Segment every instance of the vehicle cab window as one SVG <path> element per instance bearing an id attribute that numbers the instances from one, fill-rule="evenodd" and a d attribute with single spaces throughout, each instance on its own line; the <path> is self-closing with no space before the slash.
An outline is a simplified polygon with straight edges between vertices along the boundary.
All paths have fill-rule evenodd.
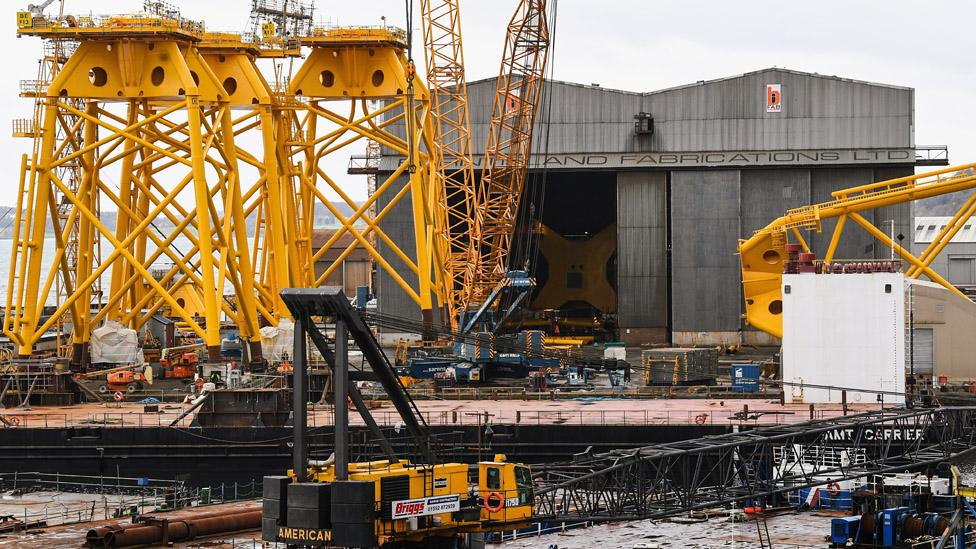
<path id="1" fill-rule="evenodd" d="M 516 466 L 514 469 L 519 505 L 533 505 L 533 491 L 531 475 L 529 468 L 522 466 Z"/>
<path id="2" fill-rule="evenodd" d="M 486 485 L 489 490 L 501 490 L 501 472 L 499 468 L 495 467 L 488 467 L 486 475 Z"/>

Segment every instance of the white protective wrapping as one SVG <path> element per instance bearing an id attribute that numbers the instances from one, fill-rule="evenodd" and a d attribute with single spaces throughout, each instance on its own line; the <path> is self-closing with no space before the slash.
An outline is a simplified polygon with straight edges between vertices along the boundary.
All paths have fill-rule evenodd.
<path id="1" fill-rule="evenodd" d="M 125 364 L 141 365 L 144 361 L 143 352 L 139 345 L 139 341 L 137 332 L 115 321 L 106 321 L 103 325 L 93 330 L 91 335 L 90 348 L 91 362 L 96 363 Z"/>
<path id="2" fill-rule="evenodd" d="M 285 357 L 291 357 L 293 352 L 294 338 L 294 322 L 290 319 L 284 318 L 279 321 L 278 327 L 270 326 L 264 327 L 260 330 L 262 346 L 262 355 L 265 360 L 270 361 L 280 361 Z"/>

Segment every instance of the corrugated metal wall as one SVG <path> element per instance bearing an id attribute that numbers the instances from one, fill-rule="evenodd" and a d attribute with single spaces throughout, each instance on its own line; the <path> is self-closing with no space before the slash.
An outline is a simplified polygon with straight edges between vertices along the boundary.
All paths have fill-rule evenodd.
<path id="1" fill-rule="evenodd" d="M 705 171 L 675 171 L 671 175 L 672 263 L 672 330 L 694 332 L 705 331 L 735 331 L 739 329 L 740 300 L 739 263 L 735 251 L 738 237 L 741 233 L 739 215 L 740 193 L 740 170 L 709 170 Z"/>
<path id="2" fill-rule="evenodd" d="M 817 203 L 827 202 L 833 199 L 831 193 L 838 190 L 864 184 L 874 180 L 874 169 L 869 168 L 822 168 L 811 170 L 811 201 Z M 849 219 L 845 224 L 843 236 L 835 253 L 835 258 L 873 257 L 874 239 Z M 837 223 L 836 218 L 822 221 L 822 233 L 811 232 L 805 235 L 808 243 L 819 258 L 824 258 L 832 235 Z M 865 218 L 873 223 L 874 211 L 862 212 Z"/>
<path id="3" fill-rule="evenodd" d="M 914 90 L 769 68 L 737 77 L 644 94 L 559 82 L 547 83 L 552 99 L 548 131 L 550 153 L 607 153 L 646 150 L 665 152 L 899 148 L 913 147 Z M 792 207 L 829 200 L 831 191 L 853 185 L 910 174 L 912 166 L 900 167 L 678 170 L 671 172 L 671 329 L 676 332 L 733 332 L 740 329 L 741 291 L 736 242 Z M 621 327 L 662 327 L 668 325 L 666 236 L 667 178 L 665 171 L 621 171 L 617 173 L 618 273 L 618 313 Z M 488 79 L 468 85 L 474 150 L 479 157 L 483 152 L 496 81 Z M 837 258 L 885 257 L 889 253 L 853 224 L 849 222 Z M 378 278 L 379 307 L 384 313 L 415 317 L 418 309 L 384 272 Z M 383 228 L 410 254 L 414 247 L 409 205 L 403 204 L 383 220 Z M 906 235 L 905 246 L 910 242 L 910 207 L 906 205 L 865 214 L 880 227 L 886 219 L 896 218 L 896 232 Z M 644 110 L 655 117 L 654 137 L 637 139 L 633 131 L 634 115 Z M 765 113 L 765 85 L 782 85 L 783 112 Z M 821 234 L 808 234 L 813 250 L 823 255 L 835 222 L 827 221 Z M 558 184 L 558 171 L 548 174 L 553 190 Z M 537 128 L 536 151 L 544 130 Z M 402 267 L 392 254 L 384 253 L 395 264 Z"/>
<path id="4" fill-rule="evenodd" d="M 666 248 L 667 242 L 667 227 L 666 172 L 618 172 L 617 178 L 617 268 L 618 322 L 621 327 L 664 327 L 668 325 L 668 281 Z"/>
<path id="5" fill-rule="evenodd" d="M 548 153 L 588 153 L 650 151 L 667 152 L 784 150 L 907 147 L 913 147 L 913 111 L 914 93 L 911 89 L 776 69 L 768 69 L 739 76 L 643 94 L 560 82 L 551 82 L 552 102 Z M 483 153 L 488 121 L 496 84 L 493 78 L 472 83 L 468 86 L 474 151 L 479 155 Z M 637 141 L 633 132 L 634 115 L 643 111 L 654 116 L 654 136 Z M 766 113 L 765 84 L 782 84 L 783 108 L 781 113 Z"/>
<path id="6" fill-rule="evenodd" d="M 651 151 L 708 151 L 912 147 L 913 90 L 780 70 L 770 69 L 735 77 L 651 93 L 645 96 L 644 109 L 655 117 L 655 133 L 650 142 Z M 766 113 L 765 88 L 766 84 L 782 84 L 783 109 L 780 113 Z"/>
<path id="7" fill-rule="evenodd" d="M 892 231 L 891 220 L 895 221 L 894 229 L 895 241 L 904 248 L 909 249 L 911 245 L 914 226 L 912 222 L 912 203 L 904 203 L 897 205 L 879 208 L 874 213 L 874 224 L 890 236 Z M 879 167 L 874 169 L 874 181 L 881 181 L 903 177 L 914 174 L 914 167 L 909 166 L 905 167 Z M 875 258 L 887 258 L 891 256 L 891 251 L 879 242 L 875 247 Z M 898 240 L 899 234 L 905 238 Z"/>
<path id="8" fill-rule="evenodd" d="M 386 270 L 377 264 L 376 290 L 378 310 L 384 314 L 416 319 L 420 319 L 420 309 L 408 294 L 404 292 Z M 382 220 L 382 229 L 404 252 L 409 257 L 415 257 L 415 244 L 413 220 L 410 197 L 407 193 Z M 376 245 L 383 258 L 389 262 L 394 268 L 413 288 L 417 288 L 417 277 L 381 239 Z M 381 211 L 407 182 L 408 178 L 402 175 L 377 201 L 377 209 Z"/>
<path id="9" fill-rule="evenodd" d="M 741 221 L 740 235 L 750 235 L 755 231 L 764 227 L 771 221 L 781 216 L 789 209 L 810 204 L 810 171 L 805 169 L 758 169 L 741 171 L 741 205 L 740 209 Z"/>
<path id="10" fill-rule="evenodd" d="M 545 82 L 544 94 L 552 93 L 551 109 L 546 109 L 544 102 L 540 108 L 534 133 L 535 145 L 532 149 L 538 151 L 546 132 L 540 125 L 548 115 L 550 123 L 548 130 L 548 151 L 552 153 L 583 152 L 635 151 L 635 138 L 633 134 L 633 116 L 641 110 L 642 94 L 556 82 Z M 495 78 L 472 83 L 468 88 L 472 134 L 473 152 L 480 157 L 484 152 L 496 84 Z"/>

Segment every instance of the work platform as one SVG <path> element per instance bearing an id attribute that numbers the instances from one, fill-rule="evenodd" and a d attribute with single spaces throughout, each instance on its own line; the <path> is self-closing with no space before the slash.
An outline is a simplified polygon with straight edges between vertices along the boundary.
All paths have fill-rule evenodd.
<path id="1" fill-rule="evenodd" d="M 825 419 L 844 416 L 844 407 L 839 404 L 809 405 L 795 404 L 782 405 L 777 402 L 752 399 L 713 400 L 709 399 L 589 400 L 583 396 L 575 400 L 530 399 L 505 401 L 435 400 L 415 400 L 416 405 L 430 426 L 512 425 L 700 425 L 725 426 L 738 424 L 755 425 L 773 425 L 799 423 L 812 419 Z M 0 414 L 15 424 L 9 428 L 26 429 L 30 428 L 101 427 L 108 428 L 167 427 L 191 405 L 160 404 L 157 412 L 147 412 L 144 404 L 87 404 L 70 407 L 37 407 L 31 410 L 2 410 Z M 379 425 L 395 426 L 402 420 L 389 402 L 371 401 L 379 405 L 369 410 Z M 309 408 L 309 428 L 333 425 L 333 407 L 326 405 L 316 405 Z M 847 408 L 849 414 L 879 409 L 879 405 L 851 404 Z M 194 419 L 190 414 L 177 423 L 175 427 L 189 427 Z M 350 425 L 364 425 L 358 415 L 350 414 Z"/>

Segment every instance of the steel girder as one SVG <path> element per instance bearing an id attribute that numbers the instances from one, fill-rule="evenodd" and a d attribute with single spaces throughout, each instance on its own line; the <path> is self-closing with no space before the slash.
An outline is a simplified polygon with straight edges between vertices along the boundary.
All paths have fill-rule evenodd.
<path id="1" fill-rule="evenodd" d="M 885 410 L 833 419 L 756 429 L 732 434 L 650 446 L 598 455 L 582 455 L 570 462 L 550 465 L 534 471 L 538 488 L 536 494 L 536 516 L 538 520 L 566 520 L 609 521 L 655 518 L 745 500 L 753 500 L 804 488 L 881 473 L 915 470 L 943 462 L 976 449 L 976 406 L 917 410 Z M 852 454 L 863 451 L 864 459 L 831 464 L 802 460 L 775 471 L 773 454 L 776 447 L 827 448 L 846 449 Z"/>

